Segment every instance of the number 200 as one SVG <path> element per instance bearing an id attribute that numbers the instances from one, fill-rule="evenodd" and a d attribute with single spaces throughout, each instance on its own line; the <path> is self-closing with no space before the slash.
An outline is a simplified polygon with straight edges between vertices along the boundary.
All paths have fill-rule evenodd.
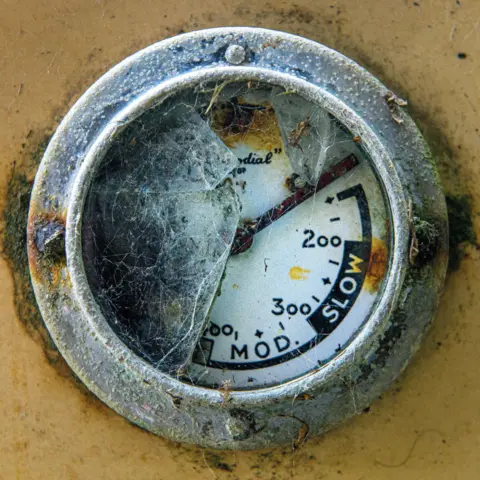
<path id="1" fill-rule="evenodd" d="M 340 246 L 342 242 L 341 238 L 337 236 L 332 236 L 329 240 L 329 238 L 323 235 L 319 235 L 316 240 L 316 244 L 312 241 L 316 235 L 314 231 L 309 229 L 305 229 L 303 233 L 306 237 L 302 243 L 302 248 L 314 248 L 317 244 L 319 248 L 320 247 L 326 247 L 330 244 L 331 246 L 336 247 Z"/>

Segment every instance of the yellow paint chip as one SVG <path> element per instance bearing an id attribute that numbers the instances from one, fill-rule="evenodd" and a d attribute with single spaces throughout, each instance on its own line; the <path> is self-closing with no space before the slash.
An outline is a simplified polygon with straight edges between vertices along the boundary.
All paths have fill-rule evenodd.
<path id="1" fill-rule="evenodd" d="M 310 271 L 312 270 L 304 269 L 298 266 L 293 266 L 289 271 L 289 275 L 292 280 L 306 280 L 308 277 L 308 273 L 312 272 Z"/>

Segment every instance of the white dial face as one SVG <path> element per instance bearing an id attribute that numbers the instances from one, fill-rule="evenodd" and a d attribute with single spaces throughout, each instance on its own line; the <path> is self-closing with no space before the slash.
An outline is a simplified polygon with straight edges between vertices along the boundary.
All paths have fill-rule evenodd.
<path id="1" fill-rule="evenodd" d="M 109 152 L 87 198 L 83 228 L 84 259 L 89 283 L 105 318 L 124 343 L 154 366 L 193 384 L 213 388 L 252 389 L 281 384 L 321 368 L 349 344 L 368 319 L 381 293 L 390 257 L 389 215 L 383 190 L 361 146 L 361 139 L 352 135 L 327 112 L 294 93 L 274 86 L 246 84 L 223 84 L 200 88 L 174 99 L 132 124 Z"/>
<path id="2" fill-rule="evenodd" d="M 328 138 L 318 140 L 325 143 L 325 162 L 315 181 L 322 184 L 316 193 L 295 205 L 288 213 L 279 216 L 278 212 L 291 203 L 306 184 L 301 177 L 291 180 L 295 175 L 289 155 L 292 150 L 302 156 L 302 144 L 289 146 L 281 134 L 282 119 L 278 119 L 273 110 L 254 110 L 259 127 L 251 128 L 242 134 L 231 133 L 232 127 L 216 130 L 239 159 L 239 165 L 229 176 L 238 193 L 242 207 L 242 221 L 247 224 L 264 221 L 265 226 L 254 225 L 253 242 L 244 252 L 231 253 L 206 327 L 188 372 L 192 382 L 206 386 L 228 386 L 239 389 L 276 385 L 318 369 L 344 349 L 367 319 L 381 290 L 380 283 L 385 273 L 388 254 L 388 217 L 382 190 L 372 169 L 354 137 L 331 121 Z M 242 97 L 243 104 L 250 108 L 269 103 L 260 101 L 257 94 Z M 229 101 L 217 108 L 228 110 L 232 105 Z M 216 121 L 220 122 L 227 116 L 221 111 Z M 243 240 L 250 244 L 248 233 Z"/>

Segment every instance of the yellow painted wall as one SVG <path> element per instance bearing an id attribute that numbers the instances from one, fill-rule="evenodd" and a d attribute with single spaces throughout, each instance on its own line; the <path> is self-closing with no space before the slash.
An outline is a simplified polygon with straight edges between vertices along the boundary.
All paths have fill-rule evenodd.
<path id="1" fill-rule="evenodd" d="M 77 385 L 61 362 L 48 361 L 38 334 L 30 334 L 15 314 L 13 282 L 5 261 L 0 261 L 0 479 L 289 479 L 388 480 L 407 479 L 480 479 L 480 272 L 480 253 L 469 245 L 460 269 L 449 275 L 436 321 L 421 351 L 395 385 L 365 413 L 321 438 L 309 439 L 296 453 L 287 448 L 256 452 L 211 452 L 168 442 L 129 424 Z M 154 42 L 183 31 L 223 25 L 251 25 L 284 30 L 309 37 L 341 51 L 369 69 L 410 104 L 410 109 L 439 158 L 441 172 L 448 193 L 473 195 L 474 226 L 479 234 L 480 204 L 480 88 L 480 0 L 350 0 L 249 1 L 119 0 L 3 0 L 0 5 L 0 189 L 5 192 L 13 161 L 20 170 L 46 134 L 51 133 L 71 105 L 95 79 L 127 55 Z M 458 59 L 457 52 L 466 52 L 466 59 Z"/>

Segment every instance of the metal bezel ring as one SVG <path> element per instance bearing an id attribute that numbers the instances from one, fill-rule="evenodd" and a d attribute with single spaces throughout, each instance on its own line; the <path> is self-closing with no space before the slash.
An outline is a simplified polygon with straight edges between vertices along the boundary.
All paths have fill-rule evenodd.
<path id="1" fill-rule="evenodd" d="M 291 442 L 302 423 L 307 423 L 310 434 L 317 434 L 368 406 L 400 373 L 416 349 L 433 315 L 446 271 L 447 234 L 445 202 L 428 148 L 411 118 L 400 110 L 401 124 L 394 120 L 384 98 L 388 90 L 366 71 L 340 54 L 314 42 L 284 33 L 252 28 L 222 28 L 189 33 L 155 44 L 126 59 L 98 80 L 74 105 L 57 130 L 48 147 L 36 177 L 29 215 L 29 262 L 36 297 L 44 320 L 58 348 L 70 366 L 91 391 L 120 414 L 148 430 L 171 439 L 210 447 L 247 449 Z M 128 349 L 109 327 L 93 297 L 84 273 L 81 246 L 81 223 L 84 201 L 94 172 L 113 139 L 132 120 L 174 93 L 200 82 L 232 80 L 259 80 L 294 89 L 301 95 L 327 109 L 354 134 L 360 136 L 386 192 L 391 214 L 393 254 L 382 297 L 364 327 L 340 355 L 318 371 L 279 386 L 249 391 L 232 391 L 226 404 L 222 392 L 190 385 L 159 372 Z M 420 268 L 409 264 L 411 228 L 408 206 L 410 200 L 421 217 L 434 224 L 439 232 L 438 251 L 430 262 Z M 58 265 L 59 273 L 51 274 L 53 260 L 39 253 L 35 244 L 36 230 L 46 222 L 57 223 L 65 228 L 65 262 Z M 246 54 L 241 67 L 225 60 L 225 52 L 232 44 L 243 47 Z M 310 399 L 295 402 L 296 398 L 307 392 Z"/>

